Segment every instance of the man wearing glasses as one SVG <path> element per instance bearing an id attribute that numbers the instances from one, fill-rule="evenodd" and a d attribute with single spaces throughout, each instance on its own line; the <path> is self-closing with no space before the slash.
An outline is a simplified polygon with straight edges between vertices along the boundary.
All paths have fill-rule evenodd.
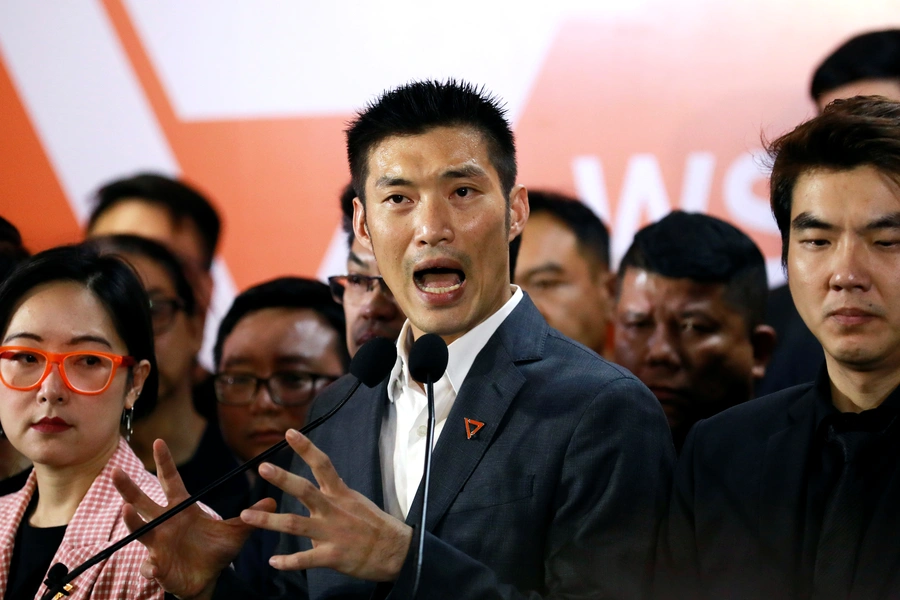
<path id="1" fill-rule="evenodd" d="M 383 337 L 392 341 L 396 340 L 406 318 L 381 276 L 374 254 L 363 246 L 355 237 L 352 228 L 353 202 L 356 194 L 351 185 L 347 185 L 341 195 L 341 204 L 344 229 L 347 233 L 349 250 L 347 261 L 347 274 L 329 277 L 328 281 L 334 300 L 343 306 L 346 323 L 346 343 L 350 356 L 354 355 L 359 348 L 374 337 Z"/>
<path id="2" fill-rule="evenodd" d="M 326 386 L 346 373 L 349 360 L 343 337 L 344 319 L 341 309 L 331 298 L 328 287 L 317 281 L 292 277 L 283 277 L 254 286 L 238 295 L 221 324 L 214 349 L 217 371 L 215 382 L 219 420 L 225 441 L 239 460 L 246 461 L 282 440 L 287 429 L 302 427 L 313 398 Z"/>
<path id="3" fill-rule="evenodd" d="M 215 385 L 219 423 L 225 442 L 239 461 L 245 462 L 284 439 L 285 431 L 302 426 L 314 398 L 322 389 L 345 373 L 349 360 L 344 341 L 344 317 L 340 307 L 332 300 L 328 287 L 321 282 L 291 277 L 285 277 L 260 284 L 245 291 L 237 297 L 220 325 L 214 349 L 216 368 Z M 235 561 L 236 573 L 256 589 L 263 590 L 272 579 L 266 559 L 273 554 L 278 535 L 272 532 L 259 530 L 252 535 Z M 264 497 L 280 498 L 281 490 L 256 477 L 255 471 L 248 471 L 243 496 L 237 504 L 243 508 Z M 283 452 L 276 456 L 276 463 L 288 465 L 291 452 Z"/>

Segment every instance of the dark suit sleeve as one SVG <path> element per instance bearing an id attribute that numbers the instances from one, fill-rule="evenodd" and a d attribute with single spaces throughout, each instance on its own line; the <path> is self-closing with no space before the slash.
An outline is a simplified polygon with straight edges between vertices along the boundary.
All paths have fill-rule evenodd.
<path id="1" fill-rule="evenodd" d="M 657 401 L 647 389 L 634 379 L 623 377 L 607 383 L 587 406 L 569 440 L 556 492 L 553 513 L 548 515 L 549 525 L 535 523 L 536 528 L 545 527 L 544 558 L 544 578 L 546 589 L 525 591 L 500 583 L 492 570 L 434 536 L 426 535 L 420 597 L 438 600 L 463 599 L 614 598 L 640 599 L 649 596 L 659 525 L 664 513 L 671 484 L 674 450 L 666 419 Z M 415 571 L 415 550 L 411 550 L 401 572 L 388 597 L 397 600 L 411 597 Z"/>
<path id="2" fill-rule="evenodd" d="M 655 581 L 655 598 L 668 600 L 700 598 L 699 581 L 699 565 L 695 532 L 694 505 L 694 467 L 697 432 L 704 426 L 702 421 L 693 426 L 687 437 L 677 464 L 668 513 L 661 529 Z"/>

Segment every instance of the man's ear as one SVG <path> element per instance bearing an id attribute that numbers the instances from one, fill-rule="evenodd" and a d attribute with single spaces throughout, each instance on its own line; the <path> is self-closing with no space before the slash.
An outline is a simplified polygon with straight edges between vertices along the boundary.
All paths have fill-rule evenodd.
<path id="1" fill-rule="evenodd" d="M 139 397 L 151 370 L 151 366 L 149 361 L 144 359 L 132 368 L 132 376 L 131 378 L 132 384 L 126 395 L 125 404 L 125 408 L 133 408 Z"/>
<path id="2" fill-rule="evenodd" d="M 615 273 L 604 268 L 599 270 L 597 285 L 601 287 L 607 299 L 607 318 L 612 320 L 615 310 L 617 278 Z"/>
<path id="3" fill-rule="evenodd" d="M 515 185 L 511 191 L 509 199 L 510 221 L 509 241 L 511 241 L 517 236 L 521 234 L 529 216 L 530 210 L 527 192 L 526 188 L 521 185 Z"/>
<path id="4" fill-rule="evenodd" d="M 753 330 L 751 334 L 751 342 L 753 349 L 753 356 L 754 362 L 751 372 L 754 379 L 762 379 L 765 374 L 766 368 L 771 358 L 777 342 L 777 335 L 774 329 L 768 325 L 758 325 Z"/>
<path id="5" fill-rule="evenodd" d="M 365 206 L 358 196 L 353 201 L 353 229 L 355 237 L 363 247 L 374 253 L 373 247 L 369 233 L 366 220 L 366 211 Z"/>

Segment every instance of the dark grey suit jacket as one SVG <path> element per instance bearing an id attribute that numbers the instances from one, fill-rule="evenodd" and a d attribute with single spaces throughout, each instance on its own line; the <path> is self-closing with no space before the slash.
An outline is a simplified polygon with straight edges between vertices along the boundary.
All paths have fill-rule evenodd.
<path id="1" fill-rule="evenodd" d="M 810 597 L 811 557 L 804 555 L 803 531 L 805 520 L 807 468 L 815 432 L 815 403 L 823 385 L 803 384 L 735 407 L 693 426 L 678 462 L 669 514 L 661 536 L 657 598 L 777 600 Z M 878 504 L 858 555 L 858 564 L 850 599 L 900 598 L 900 476 L 897 469 Z"/>
<path id="2" fill-rule="evenodd" d="M 641 598 L 648 594 L 658 527 L 665 511 L 675 455 L 665 416 L 654 396 L 635 377 L 550 328 L 526 296 L 479 353 L 460 391 L 435 448 L 420 599 L 501 598 Z M 361 389 L 333 420 L 310 435 L 314 443 L 329 455 L 338 473 L 348 485 L 383 506 L 378 441 L 387 399 L 385 383 L 372 390 Z M 280 582 L 287 596 L 320 599 L 385 597 L 409 598 L 413 587 L 415 548 L 411 549 L 398 580 L 388 585 L 356 580 L 326 568 L 283 574 Z M 310 420 L 327 411 L 349 388 L 351 381 L 340 381 L 316 402 Z M 278 553 L 292 553 L 310 548 L 308 539 L 282 535 Z M 422 490 L 420 486 L 406 522 L 412 525 L 420 520 Z M 284 497 L 281 511 L 308 514 L 305 508 L 293 498 Z M 471 440 L 466 438 L 465 417 L 486 424 Z M 297 458 L 291 469 L 309 478 L 309 469 Z"/>

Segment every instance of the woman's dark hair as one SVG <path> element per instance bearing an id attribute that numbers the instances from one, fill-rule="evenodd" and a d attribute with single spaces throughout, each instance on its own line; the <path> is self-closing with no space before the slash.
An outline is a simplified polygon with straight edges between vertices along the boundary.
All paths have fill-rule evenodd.
<path id="1" fill-rule="evenodd" d="M 95 249 L 85 245 L 56 247 L 37 254 L 20 264 L 0 286 L 0 332 L 5 332 L 19 302 L 31 290 L 46 283 L 71 281 L 83 285 L 93 293 L 106 308 L 117 333 L 125 344 L 129 355 L 138 361 L 148 360 L 152 368 L 143 386 L 139 401 L 135 405 L 135 419 L 150 414 L 156 405 L 158 389 L 158 374 L 155 356 L 148 297 L 133 269 L 116 257 L 100 255 Z"/>
<path id="2" fill-rule="evenodd" d="M 105 255 L 109 254 L 118 256 L 128 262 L 127 254 L 142 256 L 149 259 L 161 267 L 165 271 L 174 287 L 176 294 L 184 306 L 184 312 L 188 315 L 194 315 L 197 308 L 196 301 L 193 290 L 179 258 L 164 246 L 158 242 L 138 236 L 125 234 L 118 234 L 92 238 L 83 243 L 87 246 L 96 249 L 99 253 Z"/>

